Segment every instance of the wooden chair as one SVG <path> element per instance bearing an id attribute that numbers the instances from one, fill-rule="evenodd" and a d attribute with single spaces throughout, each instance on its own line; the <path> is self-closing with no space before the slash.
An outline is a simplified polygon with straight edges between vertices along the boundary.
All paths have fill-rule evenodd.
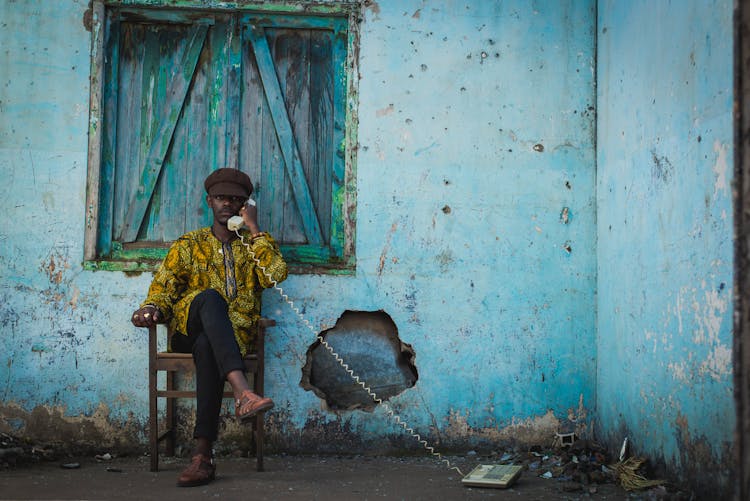
<path id="1" fill-rule="evenodd" d="M 195 371 L 192 354 L 157 351 L 157 327 L 149 327 L 149 433 L 150 471 L 158 471 L 159 442 L 166 440 L 166 455 L 175 456 L 176 422 L 176 398 L 196 398 L 195 390 L 178 390 L 175 386 L 175 376 L 177 372 Z M 252 377 L 251 389 L 257 394 L 264 395 L 264 344 L 265 328 L 276 325 L 274 320 L 261 318 L 257 324 L 256 353 L 246 355 L 244 359 L 247 375 Z M 257 471 L 263 471 L 263 451 L 264 429 L 263 413 L 259 413 L 252 421 L 252 440 L 251 449 L 255 454 Z M 166 430 L 159 433 L 157 398 L 166 398 Z M 166 372 L 166 389 L 160 389 L 156 379 L 159 371 Z M 231 390 L 224 393 L 224 398 L 234 398 Z M 171 337 L 172 333 L 168 331 L 168 344 Z"/>

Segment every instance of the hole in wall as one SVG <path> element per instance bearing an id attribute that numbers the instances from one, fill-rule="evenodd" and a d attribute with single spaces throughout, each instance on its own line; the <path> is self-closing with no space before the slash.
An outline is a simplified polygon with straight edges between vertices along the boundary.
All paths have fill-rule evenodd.
<path id="1" fill-rule="evenodd" d="M 355 311 L 347 310 L 339 318 L 334 327 L 321 332 L 321 336 L 371 389 L 381 399 L 385 401 L 409 388 L 414 386 L 418 378 L 418 372 L 414 363 L 415 353 L 412 347 L 399 339 L 397 327 L 389 315 L 383 311 Z M 325 402 L 330 410 L 350 410 L 357 409 L 372 411 L 377 404 L 367 392 L 353 379 L 320 342 L 316 340 L 307 350 L 306 363 L 302 370 L 301 387 L 314 393 Z"/>

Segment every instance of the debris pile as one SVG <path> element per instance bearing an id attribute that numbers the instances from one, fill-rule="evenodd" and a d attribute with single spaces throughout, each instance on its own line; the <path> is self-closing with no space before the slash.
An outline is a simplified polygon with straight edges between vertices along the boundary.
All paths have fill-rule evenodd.
<path id="1" fill-rule="evenodd" d="M 627 491 L 639 491 L 647 495 L 652 492 L 657 499 L 687 499 L 680 491 L 660 480 L 649 480 L 639 471 L 646 461 L 639 458 L 629 458 L 618 461 L 618 457 L 612 457 L 603 446 L 593 441 L 578 439 L 567 445 L 561 445 L 561 441 L 555 441 L 553 447 L 546 449 L 540 446 L 534 446 L 527 450 L 501 453 L 494 453 L 492 460 L 504 464 L 524 465 L 525 475 L 531 475 L 557 482 L 561 491 L 570 493 L 577 492 L 590 495 L 598 492 L 600 484 L 616 484 Z"/>
<path id="2" fill-rule="evenodd" d="M 0 433 L 0 469 L 4 469 L 20 465 L 56 459 L 56 455 L 53 449 L 38 445 L 28 443 L 22 440 L 5 433 Z"/>
<path id="3" fill-rule="evenodd" d="M 530 474 L 534 474 L 542 478 L 555 479 L 561 483 L 561 489 L 566 492 L 584 491 L 592 494 L 597 492 L 597 485 L 614 481 L 608 466 L 610 459 L 605 449 L 597 443 L 586 440 L 578 440 L 566 447 L 561 447 L 548 451 L 543 451 L 541 447 L 533 447 L 527 452 L 522 453 L 516 460 L 525 466 Z M 504 455 L 501 460 L 505 459 Z"/>

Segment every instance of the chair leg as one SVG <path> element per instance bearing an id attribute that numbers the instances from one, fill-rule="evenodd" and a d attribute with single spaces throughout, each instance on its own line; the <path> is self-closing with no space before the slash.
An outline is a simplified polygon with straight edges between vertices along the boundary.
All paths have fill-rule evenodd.
<path id="1" fill-rule="evenodd" d="M 265 395 L 264 383 L 265 369 L 265 323 L 259 321 L 256 344 L 258 360 L 257 371 L 254 375 L 254 379 L 253 383 L 257 394 L 261 395 Z M 264 466 L 263 462 L 264 458 L 264 413 L 259 413 L 256 418 L 255 425 L 255 434 L 256 468 L 258 472 L 264 471 Z"/>
<path id="2" fill-rule="evenodd" d="M 150 471 L 158 471 L 158 423 L 157 408 L 156 385 L 156 371 L 150 369 L 149 374 L 149 442 L 150 464 Z"/>
<path id="3" fill-rule="evenodd" d="M 253 456 L 257 456 L 257 419 L 253 419 L 251 425 L 250 441 L 249 454 Z"/>
<path id="4" fill-rule="evenodd" d="M 166 398 L 166 420 L 168 427 L 169 425 L 168 433 L 165 438 L 166 440 L 166 448 L 165 453 L 169 456 L 175 456 L 176 426 L 176 398 Z M 166 378 L 167 390 L 170 391 L 175 389 L 174 379 L 175 375 L 173 371 L 167 371 Z"/>
<path id="5" fill-rule="evenodd" d="M 256 417 L 255 421 L 254 441 L 256 460 L 256 470 L 260 472 L 264 471 L 263 459 L 264 451 L 264 413 L 259 413 Z"/>

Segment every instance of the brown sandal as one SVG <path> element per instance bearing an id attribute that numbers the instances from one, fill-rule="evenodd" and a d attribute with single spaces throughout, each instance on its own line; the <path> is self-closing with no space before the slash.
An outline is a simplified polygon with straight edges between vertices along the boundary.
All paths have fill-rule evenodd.
<path id="1" fill-rule="evenodd" d="M 274 403 L 270 398 L 262 397 L 249 390 L 244 390 L 240 398 L 236 400 L 235 415 L 241 422 L 245 422 L 257 414 L 271 409 L 274 407 Z"/>
<path id="2" fill-rule="evenodd" d="M 216 467 L 211 457 L 204 454 L 198 453 L 193 456 L 190 464 L 183 470 L 178 479 L 177 486 L 182 487 L 191 487 L 204 485 L 209 483 L 215 479 L 215 473 Z"/>

